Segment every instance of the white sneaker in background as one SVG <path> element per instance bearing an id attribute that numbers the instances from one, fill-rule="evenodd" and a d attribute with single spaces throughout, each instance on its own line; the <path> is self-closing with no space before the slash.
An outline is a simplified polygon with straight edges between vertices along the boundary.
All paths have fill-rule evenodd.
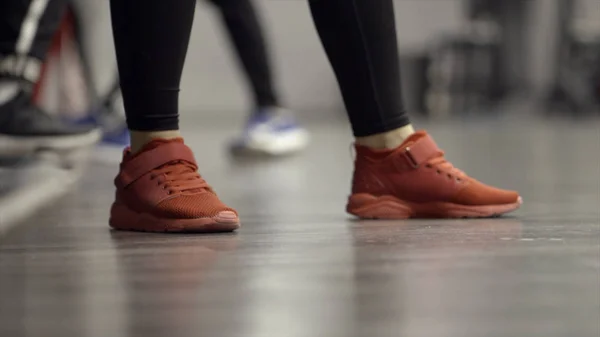
<path id="1" fill-rule="evenodd" d="M 246 125 L 241 136 L 234 140 L 230 148 L 233 154 L 260 155 L 278 156 L 287 155 L 301 151 L 309 144 L 309 134 L 305 129 L 298 125 L 290 112 L 284 109 L 278 108 L 270 108 L 256 113 L 251 116 Z"/>

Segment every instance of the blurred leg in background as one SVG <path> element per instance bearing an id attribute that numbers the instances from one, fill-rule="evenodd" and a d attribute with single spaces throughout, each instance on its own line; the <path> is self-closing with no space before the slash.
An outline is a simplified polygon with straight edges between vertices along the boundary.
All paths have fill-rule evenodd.
<path id="1" fill-rule="evenodd" d="M 107 1 L 69 0 L 69 8 L 75 23 L 74 29 L 75 43 L 79 48 L 80 55 L 84 66 L 83 73 L 87 78 L 90 101 L 89 116 L 79 122 L 99 125 L 103 132 L 103 137 L 96 157 L 101 160 L 119 158 L 123 148 L 129 145 L 129 134 L 126 126 L 122 100 L 117 72 L 114 44 L 110 31 L 110 7 Z"/>
<path id="2" fill-rule="evenodd" d="M 290 112 L 282 108 L 282 102 L 277 91 L 274 81 L 272 65 L 264 32 L 259 17 L 252 0 L 209 0 L 219 9 L 223 24 L 227 31 L 238 58 L 239 62 L 242 66 L 254 99 L 254 105 L 243 133 L 232 145 L 233 152 L 256 152 L 274 155 L 291 153 L 303 149 L 308 143 L 308 133 L 298 126 Z"/>
<path id="3" fill-rule="evenodd" d="M 26 155 L 41 150 L 58 150 L 65 151 L 89 146 L 97 142 L 100 133 L 93 127 L 70 126 L 31 103 L 33 88 L 40 75 L 41 64 L 45 58 L 49 46 L 63 14 L 65 2 L 61 0 L 13 0 L 0 3 L 0 155 Z"/>

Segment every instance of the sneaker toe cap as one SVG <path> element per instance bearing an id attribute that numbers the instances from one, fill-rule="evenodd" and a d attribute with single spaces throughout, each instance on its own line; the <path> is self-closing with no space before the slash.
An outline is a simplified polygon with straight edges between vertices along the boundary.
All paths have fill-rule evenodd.
<path id="1" fill-rule="evenodd" d="M 228 211 L 223 211 L 218 213 L 214 218 L 217 221 L 223 223 L 237 223 L 239 220 L 237 213 L 236 212 L 227 210 Z"/>
<path id="2" fill-rule="evenodd" d="M 230 219 L 237 219 L 237 213 L 220 201 L 216 195 L 207 192 L 205 193 L 189 195 L 183 195 L 176 198 L 168 199 L 162 202 L 157 206 L 164 215 L 162 215 L 171 218 L 189 219 L 204 218 L 215 218 L 222 219 L 226 222 Z"/>
<path id="3" fill-rule="evenodd" d="M 455 202 L 467 205 L 500 205 L 507 204 L 522 203 L 522 199 L 517 191 L 505 190 L 486 185 L 480 182 L 474 180 L 458 193 L 455 198 Z"/>

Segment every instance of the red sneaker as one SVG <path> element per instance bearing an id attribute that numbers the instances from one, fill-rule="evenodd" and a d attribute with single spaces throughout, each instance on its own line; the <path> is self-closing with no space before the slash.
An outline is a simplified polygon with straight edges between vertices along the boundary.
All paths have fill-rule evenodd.
<path id="1" fill-rule="evenodd" d="M 237 212 L 222 203 L 209 185 L 199 175 L 192 151 L 179 139 L 174 140 L 155 140 L 145 146 L 139 153 L 132 155 L 128 149 L 125 151 L 119 174 L 115 180 L 116 190 L 116 199 L 112 206 L 109 224 L 113 229 L 154 232 L 227 232 L 236 230 L 240 226 Z"/>
<path id="2" fill-rule="evenodd" d="M 347 212 L 361 218 L 390 219 L 421 218 L 473 218 L 497 216 L 518 209 L 523 201 L 517 192 L 498 189 L 481 183 L 455 168 L 444 158 L 444 154 L 426 132 L 420 131 L 411 136 L 400 146 L 393 150 L 375 150 L 355 144 L 356 156 L 352 192 L 347 205 Z"/>

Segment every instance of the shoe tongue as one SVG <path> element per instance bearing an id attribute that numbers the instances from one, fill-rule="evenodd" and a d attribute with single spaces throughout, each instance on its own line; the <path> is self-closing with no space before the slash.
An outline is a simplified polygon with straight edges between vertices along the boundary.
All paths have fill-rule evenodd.
<path id="1" fill-rule="evenodd" d="M 165 144 L 174 143 L 179 143 L 184 144 L 183 138 L 163 139 L 157 138 L 144 145 L 136 154 L 132 154 L 129 147 L 124 150 L 124 157 L 129 160 L 135 157 L 144 152 L 152 150 Z"/>
<path id="2" fill-rule="evenodd" d="M 154 149 L 162 145 L 172 143 L 177 143 L 184 144 L 184 142 L 183 138 L 174 138 L 172 139 L 154 139 L 148 143 L 144 145 L 140 151 L 138 153 L 144 152 L 147 151 Z"/>
<path id="3" fill-rule="evenodd" d="M 417 131 L 411 135 L 406 139 L 404 141 L 398 148 L 399 149 L 403 149 L 415 143 L 419 140 L 427 136 L 427 133 L 424 131 Z"/>
<path id="4" fill-rule="evenodd" d="M 425 131 L 417 131 L 404 140 L 401 145 L 394 149 L 377 149 L 369 148 L 364 146 L 356 145 L 355 147 L 358 154 L 362 154 L 367 156 L 373 159 L 383 159 L 399 150 L 403 150 L 407 147 L 415 143 L 428 135 Z"/>

